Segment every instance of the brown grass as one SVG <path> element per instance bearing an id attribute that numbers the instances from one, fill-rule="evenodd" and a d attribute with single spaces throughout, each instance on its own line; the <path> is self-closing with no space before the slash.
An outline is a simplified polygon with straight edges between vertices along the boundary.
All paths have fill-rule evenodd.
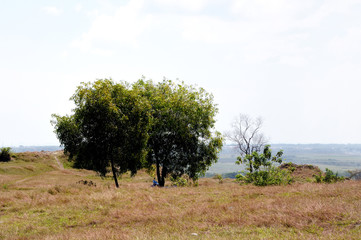
<path id="1" fill-rule="evenodd" d="M 303 165 L 299 165 L 292 163 L 285 163 L 280 166 L 281 169 L 286 169 L 291 171 L 291 175 L 296 182 L 314 182 L 315 180 L 314 176 L 319 174 L 323 172 L 317 166 L 305 164 Z"/>
<path id="2" fill-rule="evenodd" d="M 288 186 L 273 186 L 267 187 L 241 186 L 229 179 L 224 180 L 223 184 L 219 184 L 217 179 L 201 179 L 198 187 L 170 188 L 150 188 L 152 178 L 141 171 L 135 178 L 124 176 L 120 181 L 120 189 L 115 189 L 112 179 L 101 179 L 93 172 L 70 169 L 62 170 L 50 168 L 46 171 L 41 171 L 35 168 L 45 159 L 33 161 L 34 165 L 26 165 L 34 168 L 18 174 L 8 174 L 0 172 L 0 239 L 276 239 L 361 239 L 361 182 L 351 181 L 334 184 L 299 183 Z M 21 160 L 0 165 L 0 169 L 17 166 L 23 169 L 25 161 Z M 97 187 L 76 183 L 82 180 L 90 180 L 96 183 Z M 56 162 L 50 154 L 46 161 L 49 167 Z"/>

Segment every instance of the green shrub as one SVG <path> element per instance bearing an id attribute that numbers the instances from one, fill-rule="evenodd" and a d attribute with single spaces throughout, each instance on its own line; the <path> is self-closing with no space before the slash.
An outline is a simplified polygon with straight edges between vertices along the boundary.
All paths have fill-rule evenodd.
<path id="1" fill-rule="evenodd" d="M 241 174 L 236 175 L 236 179 L 241 183 L 252 183 L 257 186 L 277 185 L 281 185 L 290 184 L 293 180 L 288 170 L 284 170 L 274 166 L 274 163 L 281 164 L 283 160 L 282 157 L 283 153 L 282 149 L 273 156 L 270 147 L 270 145 L 266 145 L 263 150 L 263 153 L 254 150 L 251 154 L 247 154 L 243 157 L 238 157 L 237 164 L 245 163 L 247 167 L 246 169 L 247 173 L 243 175 Z"/>
<path id="2" fill-rule="evenodd" d="M 287 163 L 282 164 L 291 172 L 294 172 L 296 169 L 295 164 L 291 162 L 289 162 Z"/>
<path id="3" fill-rule="evenodd" d="M 221 174 L 215 174 L 213 177 L 213 179 L 218 179 L 218 180 L 220 184 L 223 183 L 223 178 Z"/>
<path id="4" fill-rule="evenodd" d="M 188 180 L 184 178 L 180 177 L 170 177 L 170 181 L 172 182 L 172 186 L 183 187 L 188 185 Z"/>
<path id="5" fill-rule="evenodd" d="M 257 186 L 279 185 L 286 185 L 292 183 L 293 180 L 291 176 L 289 171 L 280 169 L 276 167 L 273 166 L 265 170 L 261 170 L 250 173 L 250 172 L 244 175 L 240 174 L 236 176 L 237 181 L 248 184 L 252 183 Z"/>
<path id="6" fill-rule="evenodd" d="M 1 148 L 0 151 L 0 162 L 9 162 L 11 159 L 11 148 L 9 147 L 3 147 L 5 148 Z"/>
<path id="7" fill-rule="evenodd" d="M 315 179 L 317 183 L 334 183 L 336 182 L 345 180 L 345 178 L 341 176 L 338 176 L 338 173 L 332 173 L 334 172 L 327 168 L 326 169 L 325 175 L 324 173 L 323 175 L 321 171 L 318 175 L 314 175 Z"/>

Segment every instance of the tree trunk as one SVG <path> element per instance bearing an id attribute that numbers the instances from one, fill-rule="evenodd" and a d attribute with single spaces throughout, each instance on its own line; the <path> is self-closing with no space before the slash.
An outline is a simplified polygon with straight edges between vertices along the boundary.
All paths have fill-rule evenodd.
<path id="1" fill-rule="evenodd" d="M 164 187 L 165 183 L 165 177 L 167 174 L 167 170 L 165 166 L 162 166 L 161 177 L 160 182 L 159 180 L 159 185 L 162 187 Z"/>
<path id="2" fill-rule="evenodd" d="M 251 174 L 253 171 L 253 166 L 251 162 L 249 162 L 249 170 Z"/>
<path id="3" fill-rule="evenodd" d="M 117 181 L 116 171 L 114 165 L 113 159 L 111 159 L 111 166 L 113 174 L 113 177 L 115 182 L 116 188 L 119 188 L 118 179 Z"/>
<path id="4" fill-rule="evenodd" d="M 156 159 L 156 171 L 158 183 L 160 184 L 161 177 L 160 174 L 160 168 L 158 159 Z"/>
<path id="5" fill-rule="evenodd" d="M 162 168 L 162 171 L 160 171 L 160 166 L 158 158 L 156 161 L 156 170 L 158 182 L 160 187 L 164 187 L 165 181 L 166 170 L 163 166 Z"/>

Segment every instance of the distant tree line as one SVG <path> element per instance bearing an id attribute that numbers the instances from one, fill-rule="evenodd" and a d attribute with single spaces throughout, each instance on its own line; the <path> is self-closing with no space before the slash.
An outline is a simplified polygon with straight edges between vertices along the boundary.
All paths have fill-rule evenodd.
<path id="1" fill-rule="evenodd" d="M 202 89 L 165 79 L 161 82 L 156 83 L 142 79 L 133 84 L 122 82 L 117 83 L 110 79 L 102 79 L 94 82 L 82 83 L 71 98 L 75 105 L 72 115 L 61 116 L 54 114 L 52 121 L 57 137 L 64 148 L 64 151 L 74 163 L 76 167 L 94 170 L 105 176 L 108 172 L 112 172 L 116 187 L 119 187 L 117 176 L 128 171 L 134 176 L 140 168 L 155 169 L 160 186 L 164 186 L 166 177 L 176 178 L 185 175 L 195 181 L 202 175 L 204 175 L 209 166 L 217 161 L 218 154 L 222 147 L 222 138 L 219 132 L 214 131 L 215 117 L 218 110 L 213 101 L 213 96 Z"/>

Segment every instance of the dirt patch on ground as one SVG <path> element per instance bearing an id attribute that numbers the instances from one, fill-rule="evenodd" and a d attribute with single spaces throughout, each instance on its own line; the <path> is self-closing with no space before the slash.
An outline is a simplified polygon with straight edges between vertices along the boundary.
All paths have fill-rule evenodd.
<path id="1" fill-rule="evenodd" d="M 64 170 L 64 166 L 63 165 L 59 160 L 57 157 L 57 153 L 55 151 L 54 154 L 53 154 L 56 161 L 60 169 L 60 170 Z"/>

